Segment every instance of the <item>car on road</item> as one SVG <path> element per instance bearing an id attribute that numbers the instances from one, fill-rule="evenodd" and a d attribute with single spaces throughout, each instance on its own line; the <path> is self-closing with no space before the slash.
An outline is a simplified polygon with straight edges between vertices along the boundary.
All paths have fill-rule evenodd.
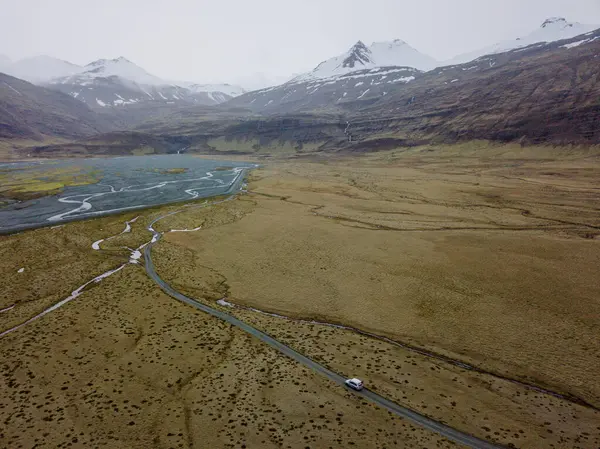
<path id="1" fill-rule="evenodd" d="M 363 388 L 363 383 L 360 379 L 354 378 L 350 378 L 345 381 L 345 384 L 349 387 L 357 391 L 361 391 Z"/>

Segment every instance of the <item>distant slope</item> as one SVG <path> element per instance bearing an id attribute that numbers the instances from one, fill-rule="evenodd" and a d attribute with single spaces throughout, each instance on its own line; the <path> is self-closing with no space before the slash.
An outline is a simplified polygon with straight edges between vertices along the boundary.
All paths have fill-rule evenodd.
<path id="1" fill-rule="evenodd" d="M 453 65 L 465 63 L 476 59 L 485 55 L 490 55 L 518 49 L 537 44 L 551 43 L 557 41 L 567 39 L 593 31 L 600 28 L 600 25 L 586 25 L 578 23 L 570 23 L 566 19 L 554 17 L 544 21 L 540 27 L 524 37 L 505 41 L 467 53 L 459 55 L 438 65 L 442 66 Z"/>
<path id="2" fill-rule="evenodd" d="M 24 59 L 3 65 L 4 72 L 10 75 L 30 82 L 36 84 L 40 84 L 48 82 L 52 79 L 58 77 L 62 77 L 72 75 L 81 70 L 81 67 L 66 61 L 44 55 Z"/>
<path id="3" fill-rule="evenodd" d="M 34 85 L 22 80 L 0 73 L 0 138 L 17 138 L 40 139 L 46 136 L 73 138 L 90 135 L 100 132 L 106 132 L 119 126 L 118 122 L 105 116 L 94 113 L 84 104 L 62 93 Z"/>
<path id="4" fill-rule="evenodd" d="M 402 87 L 385 97 L 373 98 L 347 106 L 351 114 L 362 125 L 351 131 L 358 141 L 362 134 L 369 135 L 376 129 L 389 129 L 389 133 L 401 139 L 413 140 L 441 140 L 447 142 L 462 140 L 483 139 L 529 143 L 574 144 L 600 144 L 600 80 L 598 73 L 600 54 L 600 30 L 586 34 L 569 39 L 488 56 L 462 65 L 441 68 L 427 73 L 415 81 Z"/>
<path id="5" fill-rule="evenodd" d="M 291 81 L 283 85 L 251 92 L 230 100 L 225 106 L 243 107 L 259 113 L 278 113 L 308 111 L 323 108 L 331 111 L 339 108 L 342 113 L 345 104 L 353 101 L 376 96 L 385 96 L 399 87 L 413 82 L 425 73 L 411 67 L 380 67 L 371 69 L 364 69 L 323 79 L 311 79 L 304 81 Z"/>
<path id="6" fill-rule="evenodd" d="M 135 131 L 117 131 L 93 136 L 76 140 L 72 142 L 55 145 L 40 146 L 28 149 L 28 153 L 33 157 L 53 158 L 58 157 L 83 157 L 108 156 L 159 154 L 176 153 L 187 146 L 185 138 L 171 137 L 163 137 Z"/>

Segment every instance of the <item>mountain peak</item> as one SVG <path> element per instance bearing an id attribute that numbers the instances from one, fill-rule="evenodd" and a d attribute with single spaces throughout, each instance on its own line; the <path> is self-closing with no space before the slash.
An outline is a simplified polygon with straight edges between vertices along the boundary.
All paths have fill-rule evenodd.
<path id="1" fill-rule="evenodd" d="M 345 53 L 322 62 L 310 72 L 296 76 L 290 82 L 295 83 L 344 75 L 356 71 L 384 67 L 405 67 L 416 71 L 429 70 L 435 67 L 437 63 L 433 58 L 421 53 L 402 40 L 396 39 L 393 41 L 375 42 L 368 47 L 360 40 Z"/>
<path id="2" fill-rule="evenodd" d="M 545 28 L 552 25 L 557 24 L 561 26 L 570 25 L 565 18 L 559 17 L 552 17 L 547 19 L 542 23 L 541 28 Z"/>
<path id="3" fill-rule="evenodd" d="M 358 64 L 364 65 L 372 62 L 370 56 L 371 52 L 367 46 L 361 41 L 359 40 L 350 50 L 347 57 L 342 61 L 342 67 L 347 67 L 354 68 Z"/>
<path id="4" fill-rule="evenodd" d="M 86 65 L 83 71 L 77 74 L 78 77 L 87 77 L 91 79 L 96 78 L 105 78 L 116 77 L 127 80 L 133 81 L 139 84 L 150 85 L 159 85 L 170 84 L 150 74 L 136 64 L 121 55 L 120 57 L 112 59 L 99 59 Z"/>
<path id="5" fill-rule="evenodd" d="M 126 58 L 122 56 L 120 56 L 120 57 L 112 59 L 100 59 L 93 61 L 86 65 L 86 67 L 94 67 L 105 66 L 109 64 L 118 63 L 124 63 L 133 64 L 131 61 Z"/>
<path id="6" fill-rule="evenodd" d="M 95 67 L 103 65 L 109 60 L 105 59 L 97 59 L 99 60 L 95 60 L 85 65 L 87 66 L 84 67 Z"/>

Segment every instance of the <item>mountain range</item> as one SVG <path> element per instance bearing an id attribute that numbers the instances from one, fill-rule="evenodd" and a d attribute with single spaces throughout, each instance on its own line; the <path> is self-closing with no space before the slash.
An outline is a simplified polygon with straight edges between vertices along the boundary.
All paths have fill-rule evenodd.
<path id="1" fill-rule="evenodd" d="M 598 113 L 591 102 L 599 89 L 593 74 L 600 54 L 600 27 L 567 22 L 561 18 L 550 18 L 531 33 L 521 38 L 502 42 L 441 63 L 421 53 L 404 41 L 377 42 L 367 46 L 360 40 L 346 52 L 322 62 L 309 72 L 295 76 L 285 83 L 247 92 L 236 86 L 171 82 L 154 76 L 124 57 L 98 60 L 82 67 L 47 56 L 14 62 L 0 56 L 0 70 L 16 76 L 0 79 L 0 125 L 4 137 L 60 136 L 64 138 L 85 137 L 94 133 L 127 129 L 160 134 L 161 138 L 178 136 L 173 142 L 210 149 L 213 138 L 242 139 L 289 139 L 302 149 L 302 142 L 318 141 L 351 142 L 367 139 L 372 143 L 374 134 L 403 135 L 404 142 L 435 138 L 452 139 L 475 135 L 479 138 L 516 139 L 542 132 L 541 140 L 589 141 L 598 137 L 592 122 L 584 117 L 597 117 Z M 554 112 L 555 121 L 531 126 L 532 116 L 541 117 L 540 104 Z M 567 134 L 564 118 L 570 115 L 582 120 L 579 134 Z M 485 121 L 490 111 L 496 111 L 497 123 Z M 79 128 L 73 117 L 86 117 Z M 480 122 L 486 124 L 486 129 L 479 129 Z M 33 85 L 17 78 L 29 79 Z M 54 102 L 59 106 L 51 111 Z M 572 70 L 580 70 L 576 77 Z"/>
<path id="2" fill-rule="evenodd" d="M 474 62 L 470 67 L 463 67 L 461 71 L 483 69 L 477 61 L 487 55 L 491 58 L 484 66 L 499 63 L 493 59 L 494 55 L 506 55 L 516 51 L 509 58 L 518 58 L 518 53 L 537 46 L 541 49 L 545 46 L 557 41 L 573 38 L 599 28 L 600 26 L 571 23 L 562 18 L 550 18 L 542 23 L 540 28 L 521 38 L 503 42 L 462 55 L 445 62 L 437 62 L 432 58 L 420 53 L 408 44 L 400 40 L 384 43 L 374 43 L 368 47 L 360 41 L 351 47 L 346 53 L 322 62 L 312 71 L 298 76 L 284 84 L 251 92 L 231 100 L 228 104 L 248 108 L 255 112 L 264 113 L 286 112 L 309 109 L 325 104 L 334 107 L 357 100 L 367 100 L 386 96 L 399 86 L 414 82 L 427 73 L 446 72 L 459 64 Z M 459 72 L 456 77 L 446 82 L 454 83 L 463 78 Z M 498 60 L 506 60 L 505 56 Z"/>
<path id="3" fill-rule="evenodd" d="M 599 28 L 599 25 L 585 25 L 578 23 L 570 23 L 566 19 L 553 17 L 544 21 L 540 27 L 524 37 L 501 42 L 460 55 L 446 61 L 438 61 L 431 57 L 418 51 L 407 43 L 399 39 L 387 42 L 374 42 L 368 47 L 360 40 L 346 52 L 322 62 L 310 72 L 299 75 L 293 78 L 290 82 L 295 83 L 344 75 L 349 73 L 367 69 L 396 66 L 410 67 L 422 71 L 428 71 L 435 68 L 465 63 L 485 55 L 504 52 L 525 47 L 538 43 L 546 43 L 574 37 Z"/>
<path id="4" fill-rule="evenodd" d="M 272 86 L 243 97 L 252 99 L 247 104 L 242 100 L 233 103 L 237 105 L 243 104 L 255 111 L 273 109 L 282 101 L 291 101 L 301 95 L 312 95 L 323 88 L 322 80 L 329 86 L 335 85 L 339 97 L 331 96 L 328 100 L 335 103 L 358 98 L 379 91 L 382 96 L 388 94 L 385 85 L 411 82 L 422 73 L 441 67 L 451 66 L 475 60 L 481 56 L 500 53 L 577 36 L 598 28 L 597 26 L 570 23 L 563 18 L 551 18 L 544 21 L 540 28 L 523 37 L 503 42 L 461 55 L 447 61 L 441 62 L 420 52 L 399 38 L 389 42 L 376 42 L 367 46 L 360 40 L 346 52 L 322 62 L 309 72 L 301 74 L 280 85 L 281 98 L 277 99 L 271 93 L 266 100 L 265 93 L 273 90 Z M 133 109 L 140 110 L 140 106 L 154 110 L 150 115 L 154 114 L 156 109 L 164 110 L 197 105 L 217 105 L 242 95 L 246 92 L 242 87 L 225 84 L 202 84 L 164 80 L 153 75 L 124 57 L 113 59 L 100 59 L 83 66 L 47 56 L 40 56 L 13 62 L 0 55 L 0 71 L 15 77 L 68 94 L 92 108 L 101 112 L 107 108 Z M 366 83 L 370 86 L 384 86 L 378 89 L 355 89 Z M 261 74 L 263 83 L 269 80 Z M 146 112 L 141 119 L 149 118 Z"/>
<path id="5" fill-rule="evenodd" d="M 297 76 L 290 81 L 294 83 L 343 75 L 360 70 L 391 66 L 401 66 L 414 68 L 420 70 L 429 70 L 435 67 L 437 63 L 434 59 L 421 53 L 402 40 L 397 39 L 391 42 L 376 42 L 367 47 L 363 42 L 359 41 L 355 44 L 345 53 L 322 62 L 313 71 Z"/>
<path id="6" fill-rule="evenodd" d="M 226 84 L 216 85 L 205 85 L 188 82 L 177 82 L 165 80 L 153 75 L 124 57 L 113 59 L 99 59 L 81 67 L 69 62 L 47 56 L 39 56 L 10 63 L 6 58 L 0 60 L 0 70 L 12 76 L 65 93 L 85 103 L 93 109 L 145 104 L 150 106 L 165 105 L 189 106 L 197 104 L 204 105 L 213 105 L 221 103 L 245 92 L 241 87 Z"/>

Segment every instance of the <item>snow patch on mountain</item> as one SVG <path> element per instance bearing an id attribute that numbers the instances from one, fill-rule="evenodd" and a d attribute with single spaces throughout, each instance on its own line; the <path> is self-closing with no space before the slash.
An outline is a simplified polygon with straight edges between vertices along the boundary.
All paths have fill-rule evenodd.
<path id="1" fill-rule="evenodd" d="M 22 93 L 6 82 L 3 82 L 3 85 L 9 88 L 10 90 L 19 95 L 22 95 Z"/>
<path id="2" fill-rule="evenodd" d="M 441 64 L 441 66 L 455 65 L 465 63 L 476 59 L 484 55 L 501 53 L 507 51 L 521 49 L 539 43 L 548 43 L 571 38 L 581 35 L 600 28 L 600 25 L 588 25 L 577 23 L 570 23 L 566 19 L 557 17 L 546 19 L 539 28 L 524 37 L 505 41 L 467 53 L 459 55 L 452 59 Z"/>
<path id="3" fill-rule="evenodd" d="M 568 48 L 566 49 L 574 48 L 586 43 L 592 42 L 600 38 L 598 37 L 593 37 L 595 38 L 590 38 L 581 40 L 566 44 L 561 46 L 561 48 Z"/>

